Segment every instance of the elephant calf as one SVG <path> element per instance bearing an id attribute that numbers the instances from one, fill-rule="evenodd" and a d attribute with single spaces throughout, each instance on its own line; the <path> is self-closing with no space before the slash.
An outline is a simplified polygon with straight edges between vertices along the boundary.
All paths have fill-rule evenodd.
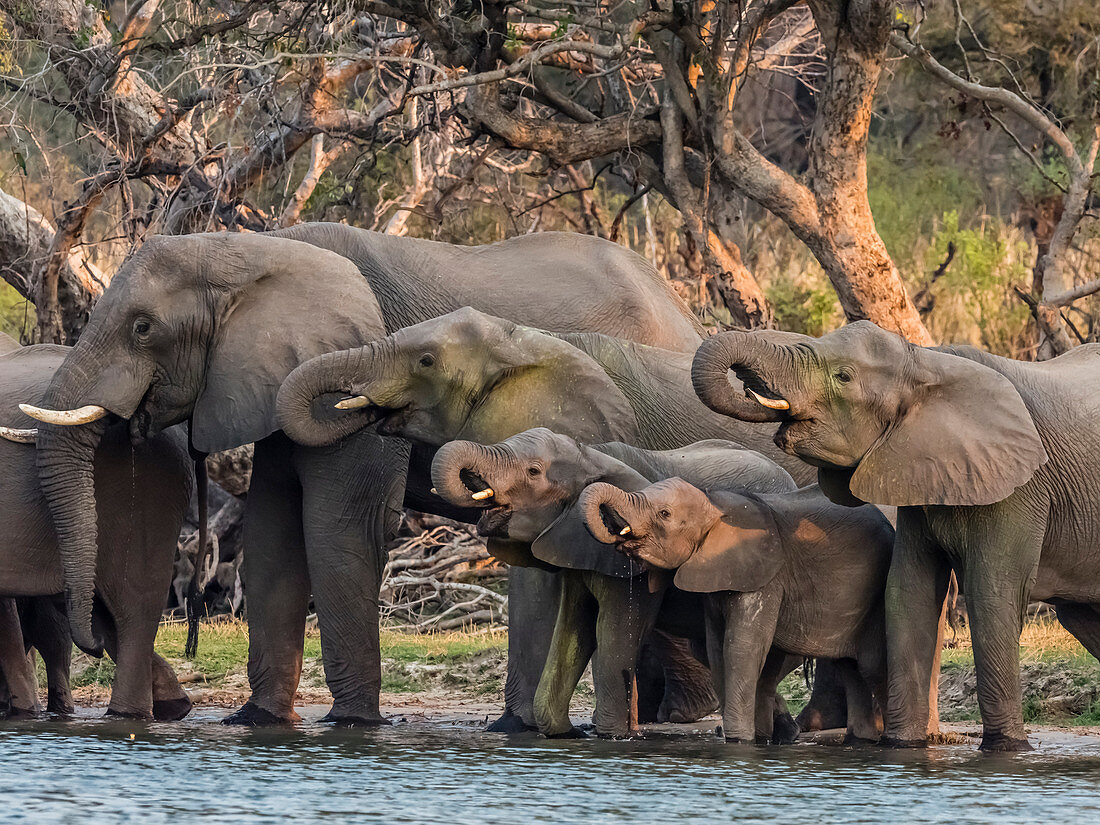
<path id="1" fill-rule="evenodd" d="M 881 512 L 872 507 L 847 508 L 830 502 L 816 485 L 794 492 L 755 495 L 713 491 L 707 493 L 676 477 L 632 493 L 605 482 L 586 487 L 576 504 L 593 537 L 654 568 L 676 570 L 674 582 L 683 591 L 706 594 L 707 650 L 722 706 L 726 741 L 752 741 L 756 732 L 770 725 L 770 718 L 757 718 L 756 699 L 759 682 L 775 682 L 784 654 L 837 659 L 848 697 L 848 738 L 875 740 L 880 735 L 870 685 L 881 703 L 885 698 L 885 643 L 884 590 L 891 557 L 893 530 Z"/>
<path id="2" fill-rule="evenodd" d="M 617 442 L 591 447 L 544 428 L 528 430 L 489 447 L 468 441 L 454 441 L 438 450 L 431 473 L 439 494 L 455 505 L 481 507 L 480 534 L 490 537 L 490 550 L 511 564 L 551 566 L 562 571 L 563 586 L 550 650 L 534 700 L 535 719 L 541 732 L 553 736 L 575 734 L 569 716 L 569 700 L 592 655 L 596 690 L 595 726 L 600 735 L 623 735 L 628 732 L 631 689 L 641 642 L 653 628 L 681 638 L 704 637 L 702 604 L 698 597 L 667 587 L 667 580 L 648 587 L 642 569 L 627 559 L 609 553 L 587 533 L 575 507 L 578 495 L 593 481 L 608 481 L 629 489 L 643 489 L 653 481 L 680 474 L 708 486 L 770 492 L 795 490 L 795 484 L 788 473 L 763 456 L 729 441 L 711 440 L 668 451 L 648 451 Z M 666 705 L 694 707 L 692 720 L 713 710 L 719 702 L 709 690 L 707 674 L 700 666 L 701 686 L 677 685 L 672 690 L 693 695 L 693 701 L 670 700 L 666 683 Z M 771 736 L 775 689 L 761 694 L 767 717 L 766 736 Z M 784 707 L 778 710 L 787 742 L 796 737 L 798 729 Z M 666 711 L 658 721 L 685 721 Z"/>

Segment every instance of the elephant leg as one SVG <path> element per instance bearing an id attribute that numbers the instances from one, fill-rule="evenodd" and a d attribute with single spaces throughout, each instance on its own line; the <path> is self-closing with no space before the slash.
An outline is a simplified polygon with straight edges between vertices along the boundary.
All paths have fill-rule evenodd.
<path id="1" fill-rule="evenodd" d="M 658 713 L 658 720 L 676 723 L 688 723 L 696 721 L 715 711 L 719 705 L 718 698 L 714 692 L 709 668 L 697 659 L 692 650 L 690 640 L 674 636 L 658 629 L 651 633 L 648 640 L 663 666 L 665 691 Z"/>
<path id="2" fill-rule="evenodd" d="M 0 599 L 0 669 L 7 684 L 11 716 L 34 715 L 41 710 L 38 700 L 38 688 L 33 659 L 25 647 L 22 628 L 16 603 L 13 598 Z"/>
<path id="3" fill-rule="evenodd" d="M 777 691 L 779 683 L 791 672 L 798 667 L 802 660 L 798 657 L 788 656 L 785 652 L 773 647 L 768 653 L 757 685 L 756 704 L 756 738 L 758 742 L 770 742 L 774 744 L 794 744 L 800 731 L 797 724 L 790 714 L 785 700 Z"/>
<path id="4" fill-rule="evenodd" d="M 843 682 L 848 705 L 847 716 L 848 720 L 845 741 L 849 743 L 857 741 L 875 742 L 880 738 L 881 730 L 875 708 L 871 687 L 860 671 L 855 661 L 851 659 L 834 660 Z"/>
<path id="5" fill-rule="evenodd" d="M 566 737 L 582 735 L 573 727 L 569 715 L 569 704 L 577 684 L 596 649 L 597 602 L 583 582 L 581 575 L 573 571 L 565 571 L 559 576 L 560 584 L 559 609 L 543 671 L 533 701 L 533 712 L 539 731 L 550 737 Z"/>
<path id="6" fill-rule="evenodd" d="M 593 668 L 596 697 L 593 721 L 600 736 L 627 736 L 630 731 L 635 668 L 642 641 L 654 625 L 662 594 L 652 594 L 643 583 L 596 574 L 585 574 L 598 603 L 596 626 L 597 645 Z"/>
<path id="7" fill-rule="evenodd" d="M 721 641 L 724 674 L 722 700 L 724 737 L 729 742 L 754 742 L 756 738 L 756 716 L 758 684 L 773 640 L 781 603 L 781 595 L 776 588 L 769 587 L 761 591 L 729 593 L 719 595 L 724 621 L 724 631 Z"/>
<path id="8" fill-rule="evenodd" d="M 832 659 L 819 659 L 814 662 L 813 685 L 810 698 L 796 720 L 800 729 L 804 731 L 814 731 L 844 728 L 848 725 L 847 713 L 848 703 L 845 695 L 844 682 Z"/>
<path id="9" fill-rule="evenodd" d="M 898 526 L 885 595 L 887 644 L 888 696 L 883 744 L 895 747 L 925 747 L 928 740 L 929 698 L 939 632 L 939 621 L 946 598 L 950 571 L 945 555 L 925 528 L 922 511 L 915 508 L 901 508 L 898 512 Z"/>
<path id="10" fill-rule="evenodd" d="M 61 715 L 70 715 L 74 708 L 70 679 L 72 650 L 73 646 L 63 605 L 49 597 L 41 597 L 29 600 L 30 626 L 24 630 L 43 660 L 47 679 L 47 711 Z"/>
<path id="11" fill-rule="evenodd" d="M 560 575 L 535 568 L 512 566 L 508 572 L 509 615 L 508 620 L 508 655 L 504 714 L 488 726 L 487 731 L 511 733 L 533 730 L 537 727 L 534 705 L 534 699 L 547 658 L 555 628 L 555 618 L 558 614 L 561 589 Z"/>
<path id="12" fill-rule="evenodd" d="M 1071 633 L 1094 658 L 1100 659 L 1100 610 L 1097 605 L 1076 604 L 1060 604 L 1056 606 L 1056 613 L 1059 621 L 1067 631 Z"/>
<path id="13" fill-rule="evenodd" d="M 1022 525 L 1003 522 L 993 528 L 983 523 L 981 537 L 976 537 L 964 561 L 963 584 L 967 597 L 977 681 L 977 696 L 983 724 L 983 735 L 980 749 L 984 751 L 1023 751 L 1032 749 L 1027 740 L 1022 714 L 1022 694 L 1019 675 L 1019 642 L 1028 603 L 1032 572 L 1037 566 L 1042 545 L 1042 525 L 1034 526 L 1030 530 Z"/>
<path id="14" fill-rule="evenodd" d="M 661 721 L 662 703 L 666 691 L 664 669 L 654 642 L 654 636 L 659 631 L 654 631 L 642 646 L 636 669 L 635 680 L 638 697 L 637 720 L 641 725 Z M 709 670 L 707 670 L 707 678 L 709 687 Z"/>
<path id="15" fill-rule="evenodd" d="M 305 535 L 309 573 L 319 625 L 325 677 L 335 703 L 325 720 L 343 724 L 362 725 L 389 724 L 378 708 L 381 685 L 381 656 L 379 638 L 379 595 L 388 539 L 396 535 L 402 516 L 409 451 L 408 443 L 363 431 L 329 448 L 298 448 L 295 461 L 302 482 Z"/>
<path id="16" fill-rule="evenodd" d="M 153 716 L 156 721 L 176 721 L 185 718 L 193 707 L 191 700 L 180 684 L 173 669 L 160 655 L 154 652 L 151 659 L 153 703 Z"/>
<path id="17" fill-rule="evenodd" d="M 251 726 L 295 721 L 300 719 L 294 709 L 294 699 L 301 674 L 306 615 L 310 592 L 302 523 L 302 491 L 292 464 L 292 443 L 280 433 L 256 443 L 252 478 L 246 504 L 242 545 L 244 556 L 242 577 L 247 590 L 246 608 L 249 630 L 248 676 L 252 695 L 245 705 L 222 721 L 226 724 Z"/>

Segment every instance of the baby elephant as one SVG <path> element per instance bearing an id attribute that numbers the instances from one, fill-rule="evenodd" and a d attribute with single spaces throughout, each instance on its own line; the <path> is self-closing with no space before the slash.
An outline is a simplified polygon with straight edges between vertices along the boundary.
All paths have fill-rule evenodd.
<path id="1" fill-rule="evenodd" d="M 850 508 L 831 503 L 815 485 L 793 492 L 768 494 L 706 493 L 677 477 L 631 493 L 605 482 L 587 486 L 577 504 L 593 537 L 652 567 L 676 570 L 674 582 L 683 591 L 706 593 L 707 652 L 721 705 L 726 741 L 751 741 L 762 720 L 753 719 L 757 685 L 773 648 L 788 654 L 836 659 L 848 696 L 848 739 L 877 740 L 880 730 L 872 694 L 885 704 L 885 654 L 884 589 L 893 543 L 893 529 L 880 511 L 870 506 Z"/>

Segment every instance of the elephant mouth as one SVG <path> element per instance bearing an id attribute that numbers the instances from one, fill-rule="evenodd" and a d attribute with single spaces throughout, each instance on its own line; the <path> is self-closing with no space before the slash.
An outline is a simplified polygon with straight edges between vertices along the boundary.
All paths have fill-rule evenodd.
<path id="1" fill-rule="evenodd" d="M 770 410 L 783 413 L 788 417 L 792 417 L 790 402 L 781 394 L 770 387 L 754 372 L 736 372 L 737 376 L 741 381 L 745 390 L 745 397 Z"/>
<path id="2" fill-rule="evenodd" d="M 480 536 L 488 538 L 509 538 L 509 527 L 513 512 L 511 506 L 504 505 L 490 507 L 484 510 L 477 523 L 477 531 Z"/>
<path id="3" fill-rule="evenodd" d="M 611 535 L 618 537 L 617 545 L 626 552 L 626 546 L 638 543 L 633 537 L 633 529 L 629 522 L 613 509 L 606 505 L 600 505 L 599 514 L 604 526 Z M 629 540 L 625 537 L 632 536 Z"/>

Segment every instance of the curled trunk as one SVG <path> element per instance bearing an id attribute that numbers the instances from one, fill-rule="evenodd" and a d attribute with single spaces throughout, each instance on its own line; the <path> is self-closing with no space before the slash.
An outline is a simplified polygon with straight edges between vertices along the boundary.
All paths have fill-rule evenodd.
<path id="1" fill-rule="evenodd" d="M 596 540 L 606 544 L 614 544 L 634 530 L 634 523 L 638 521 L 631 499 L 635 497 L 608 483 L 598 482 L 585 488 L 578 500 L 578 507 L 588 530 Z M 626 534 L 621 533 L 625 527 L 630 527 L 630 531 Z"/>
<path id="2" fill-rule="evenodd" d="M 377 413 L 369 406 L 346 410 L 337 410 L 334 405 L 343 397 L 357 395 L 354 386 L 363 382 L 375 360 L 374 346 L 369 346 L 324 354 L 299 365 L 283 382 L 277 397 L 277 418 L 280 428 L 294 441 L 309 446 L 323 446 L 331 444 L 373 423 Z"/>
<path id="3" fill-rule="evenodd" d="M 469 507 L 477 503 L 472 494 L 492 489 L 492 483 L 488 480 L 499 474 L 501 457 L 494 449 L 469 441 L 453 441 L 439 449 L 433 461 L 431 470 L 432 482 L 438 494 L 455 505 Z"/>
<path id="4" fill-rule="evenodd" d="M 747 374 L 766 372 L 763 366 L 769 363 L 774 364 L 779 353 L 776 345 L 750 333 L 730 331 L 715 336 L 703 342 L 697 350 L 692 367 L 692 381 L 696 394 L 711 410 L 748 422 L 761 423 L 783 421 L 785 417 L 783 410 L 771 409 L 750 397 L 730 382 L 728 374 L 731 368 L 744 380 Z"/>

